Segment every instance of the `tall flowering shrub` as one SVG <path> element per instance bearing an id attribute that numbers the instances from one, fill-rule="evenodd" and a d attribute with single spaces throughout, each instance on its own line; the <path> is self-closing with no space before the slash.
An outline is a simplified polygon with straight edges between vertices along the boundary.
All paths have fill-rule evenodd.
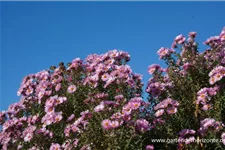
<path id="1" fill-rule="evenodd" d="M 195 32 L 190 32 L 188 38 L 182 35 L 177 36 L 172 44 L 171 48 L 160 48 L 158 52 L 159 58 L 165 61 L 167 68 L 163 68 L 156 64 L 149 66 L 148 71 L 153 76 L 149 79 L 146 91 L 149 95 L 148 100 L 153 103 L 153 111 L 150 118 L 155 122 L 160 121 L 155 127 L 149 135 L 149 138 L 175 139 L 176 137 L 178 143 L 175 142 L 155 143 L 155 149 L 224 149 L 225 139 L 224 139 L 225 107 L 225 38 L 225 27 L 219 36 L 210 37 L 203 43 L 209 46 L 209 48 L 203 52 L 199 52 L 199 45 L 195 40 L 197 33 Z M 203 139 L 217 139 L 217 142 L 204 142 Z"/>
<path id="2" fill-rule="evenodd" d="M 134 126 L 132 123 L 139 119 L 137 116 L 140 107 L 145 107 L 145 103 L 141 97 L 142 88 L 141 75 L 133 73 L 130 67 L 126 64 L 130 59 L 129 53 L 113 50 L 101 55 L 94 54 L 89 56 L 83 61 L 78 58 L 67 64 L 67 67 L 61 62 L 58 67 L 53 66 L 48 70 L 44 70 L 35 74 L 28 75 L 23 80 L 17 95 L 21 95 L 21 100 L 14 104 L 10 105 L 8 110 L 0 113 L 0 122 L 2 126 L 2 130 L 0 136 L 0 142 L 3 149 L 50 149 L 54 150 L 65 149 L 86 149 L 90 148 L 99 149 L 105 149 L 109 147 L 114 148 L 127 146 L 123 140 L 132 135 L 133 129 L 124 126 Z M 146 120 L 139 120 L 141 123 Z"/>
<path id="3" fill-rule="evenodd" d="M 123 150 L 128 149 L 144 149 L 148 150 L 159 149 L 215 149 L 213 148 L 223 149 L 225 144 L 225 129 L 224 131 L 225 113 L 225 28 L 219 36 L 209 38 L 205 43 L 211 47 L 202 53 L 198 52 L 198 45 L 195 41 L 196 33 L 190 31 L 188 40 L 182 35 L 177 36 L 170 49 L 162 47 L 158 52 L 159 58 L 164 60 L 168 68 L 163 68 L 157 64 L 149 66 L 148 71 L 152 76 L 149 80 L 145 91 L 149 94 L 147 100 L 143 96 L 142 88 L 143 90 L 142 75 L 133 73 L 129 65 L 130 57 L 128 53 L 121 51 L 113 50 L 101 55 L 94 54 L 90 55 L 83 61 L 78 58 L 67 64 L 61 63 L 57 66 L 53 66 L 46 70 L 33 74 L 28 75 L 24 78 L 18 91 L 18 95 L 21 97 L 20 101 L 9 106 L 8 110 L 0 112 L 0 125 L 2 126 L 0 134 L 0 145 L 2 150 L 15 149 L 43 150 L 47 149 L 54 150 L 66 150 L 79 149 L 83 150 L 96 149 L 119 149 Z M 193 140 L 199 140 L 204 138 L 212 138 L 223 139 L 222 142 L 210 143 L 196 142 Z M 178 143 L 156 143 L 151 139 L 178 139 Z"/>

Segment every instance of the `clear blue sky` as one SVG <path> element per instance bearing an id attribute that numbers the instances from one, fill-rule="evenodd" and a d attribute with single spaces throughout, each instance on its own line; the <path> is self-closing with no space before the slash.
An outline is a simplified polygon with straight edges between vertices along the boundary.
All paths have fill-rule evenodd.
<path id="1" fill-rule="evenodd" d="M 16 94 L 23 77 L 31 73 L 35 73 L 48 68 L 52 65 L 56 65 L 61 61 L 68 62 L 77 57 L 84 59 L 88 54 L 95 53 L 103 53 L 112 49 L 120 49 L 129 52 L 132 58 L 130 64 L 134 72 L 141 73 L 144 75 L 144 83 L 148 80 L 149 76 L 147 72 L 147 67 L 153 63 L 161 63 L 156 53 L 161 46 L 169 47 L 175 36 L 181 33 L 187 35 L 189 31 L 198 31 L 198 41 L 202 43 L 206 38 L 212 35 L 218 35 L 225 24 L 225 2 L 1 2 L 1 69 L 0 110 L 6 110 L 10 104 L 19 100 Z M 201 49 L 205 48 L 201 45 Z"/>

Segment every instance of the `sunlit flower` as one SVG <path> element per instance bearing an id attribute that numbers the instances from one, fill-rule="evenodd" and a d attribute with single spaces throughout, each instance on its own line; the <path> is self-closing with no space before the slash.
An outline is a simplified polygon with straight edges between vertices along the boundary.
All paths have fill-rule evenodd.
<path id="1" fill-rule="evenodd" d="M 70 85 L 67 90 L 69 93 L 74 93 L 76 90 L 77 89 L 75 85 Z"/>
<path id="2" fill-rule="evenodd" d="M 155 113 L 155 116 L 158 117 L 164 114 L 164 109 L 159 109 L 161 110 L 157 110 Z"/>
<path id="3" fill-rule="evenodd" d="M 61 146 L 57 143 L 52 143 L 50 147 L 50 150 L 61 150 Z"/>
<path id="4" fill-rule="evenodd" d="M 102 121 L 102 127 L 107 130 L 111 128 L 111 121 L 108 119 L 106 119 Z"/>
<path id="5" fill-rule="evenodd" d="M 95 112 L 99 112 L 103 110 L 105 106 L 103 106 L 105 105 L 101 103 L 101 104 L 96 106 L 94 109 Z"/>
<path id="6" fill-rule="evenodd" d="M 177 112 L 177 108 L 175 107 L 169 107 L 171 108 L 167 108 L 167 110 L 166 110 L 168 114 L 175 114 Z"/>
<path id="7" fill-rule="evenodd" d="M 146 148 L 146 150 L 154 150 L 154 146 L 152 145 L 147 145 Z"/>
<path id="8" fill-rule="evenodd" d="M 103 74 L 101 78 L 103 81 L 107 81 L 109 78 L 110 77 L 108 73 L 104 73 L 106 74 Z"/>

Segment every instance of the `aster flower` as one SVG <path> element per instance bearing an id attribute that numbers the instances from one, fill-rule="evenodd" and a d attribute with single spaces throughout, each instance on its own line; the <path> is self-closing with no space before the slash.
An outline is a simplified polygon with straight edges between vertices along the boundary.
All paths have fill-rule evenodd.
<path id="1" fill-rule="evenodd" d="M 71 130 L 75 133 L 80 131 L 80 130 L 77 126 L 73 124 L 71 127 Z"/>
<path id="2" fill-rule="evenodd" d="M 33 93 L 33 89 L 34 88 L 30 87 L 26 90 L 26 95 L 29 95 Z"/>
<path id="3" fill-rule="evenodd" d="M 114 77 L 109 77 L 109 78 L 104 86 L 105 89 L 108 85 L 109 85 L 114 81 L 115 81 L 116 78 Z"/>
<path id="4" fill-rule="evenodd" d="M 103 74 L 101 78 L 103 81 L 107 81 L 110 77 L 111 76 L 107 73 Z"/>
<path id="5" fill-rule="evenodd" d="M 62 112 L 58 112 L 56 113 L 55 114 L 54 119 L 54 123 L 60 122 L 62 120 L 63 116 L 62 117 Z"/>
<path id="6" fill-rule="evenodd" d="M 145 132 L 145 131 L 149 130 L 150 126 L 149 122 L 145 119 L 140 119 L 136 120 L 136 126 L 137 130 Z"/>
<path id="7" fill-rule="evenodd" d="M 177 108 L 175 107 L 169 107 L 171 108 L 167 108 L 167 110 L 166 110 L 168 114 L 175 114 L 177 112 Z"/>
<path id="8" fill-rule="evenodd" d="M 52 113 L 56 110 L 55 109 L 53 106 L 49 107 L 50 106 L 45 106 L 45 112 L 48 114 Z"/>
<path id="9" fill-rule="evenodd" d="M 72 114 L 68 117 L 67 122 L 69 122 L 74 119 L 75 115 L 73 114 Z"/>
<path id="10" fill-rule="evenodd" d="M 164 109 L 160 109 L 155 112 L 155 116 L 158 117 L 162 116 L 164 113 Z"/>
<path id="11" fill-rule="evenodd" d="M 195 38 L 197 33 L 195 32 L 189 32 L 188 36 L 192 38 Z"/>
<path id="12" fill-rule="evenodd" d="M 149 74 L 153 74 L 153 73 L 161 68 L 160 65 L 156 64 L 154 64 L 150 66 L 149 65 L 148 70 Z"/>
<path id="13" fill-rule="evenodd" d="M 185 42 L 186 38 L 181 34 L 177 36 L 174 41 L 178 44 L 183 44 Z"/>
<path id="14" fill-rule="evenodd" d="M 102 121 L 102 127 L 106 130 L 110 129 L 111 127 L 111 120 L 107 119 L 106 119 Z"/>
<path id="15" fill-rule="evenodd" d="M 141 104 L 141 102 L 135 101 L 137 102 L 133 101 L 132 103 L 132 101 L 128 103 L 130 107 L 132 110 L 136 110 L 140 108 Z"/>
<path id="16" fill-rule="evenodd" d="M 225 146 L 225 133 L 224 131 L 221 135 L 222 142 Z"/>
<path id="17" fill-rule="evenodd" d="M 202 106 L 204 107 L 200 108 L 205 111 L 211 109 L 212 107 L 212 105 L 210 104 L 206 104 Z"/>
<path id="18" fill-rule="evenodd" d="M 196 133 L 196 131 L 191 129 L 185 129 L 179 132 L 180 137 L 181 136 L 184 136 L 188 134 L 192 134 L 192 135 Z"/>
<path id="19" fill-rule="evenodd" d="M 65 97 L 57 97 L 55 100 L 55 105 L 57 105 L 61 104 L 67 100 L 67 98 Z"/>
<path id="20" fill-rule="evenodd" d="M 111 65 L 116 61 L 113 59 L 108 59 L 106 62 L 107 65 Z"/>
<path id="21" fill-rule="evenodd" d="M 224 127 L 221 126 L 223 126 L 222 122 L 219 122 L 212 118 L 205 118 L 205 119 L 201 121 L 200 125 L 201 125 L 198 131 L 202 136 L 206 134 L 209 130 L 213 130 L 213 131 L 217 132 Z"/>
<path id="22" fill-rule="evenodd" d="M 225 40 L 225 27 L 224 27 L 221 32 L 219 38 L 220 36 L 220 39 L 223 43 Z"/>
<path id="23" fill-rule="evenodd" d="M 152 145 L 147 145 L 146 148 L 146 150 L 154 150 L 154 146 Z"/>
<path id="24" fill-rule="evenodd" d="M 182 66 L 184 70 L 187 70 L 193 65 L 187 62 L 186 64 L 185 62 L 183 66 Z"/>
<path id="25" fill-rule="evenodd" d="M 50 147 L 50 150 L 61 150 L 61 146 L 57 143 L 52 143 Z"/>
<path id="26" fill-rule="evenodd" d="M 193 135 L 197 132 L 196 131 L 191 129 L 185 129 L 179 132 L 178 145 L 178 149 L 182 148 L 184 146 L 183 143 L 185 143 L 187 145 L 193 142 L 194 142 L 195 138 Z M 188 137 L 185 136 L 190 136 Z"/>
<path id="27" fill-rule="evenodd" d="M 213 125 L 215 123 L 215 119 L 209 118 L 207 118 L 201 121 L 201 126 L 206 129 Z"/>
<path id="28" fill-rule="evenodd" d="M 69 93 L 74 93 L 76 90 L 77 89 L 75 85 L 70 85 L 67 90 Z"/>
<path id="29" fill-rule="evenodd" d="M 103 110 L 105 106 L 104 105 L 102 102 L 101 104 L 97 105 L 94 109 L 95 112 L 99 112 Z"/>
<path id="30" fill-rule="evenodd" d="M 59 91 L 61 87 L 61 83 L 58 83 L 55 88 L 55 91 Z"/>
<path id="31" fill-rule="evenodd" d="M 27 133 L 25 137 L 24 138 L 25 143 L 26 142 L 31 142 L 29 141 L 33 138 L 33 134 L 31 133 Z"/>
<path id="32" fill-rule="evenodd" d="M 157 54 L 161 57 L 159 58 L 162 59 L 162 58 L 170 56 L 171 54 L 175 52 L 174 50 L 162 47 L 158 50 Z"/>
<path id="33" fill-rule="evenodd" d="M 193 136 L 190 137 L 185 139 L 185 144 L 187 145 L 194 142 L 195 141 L 195 137 Z"/>
<path id="34" fill-rule="evenodd" d="M 116 119 L 115 121 L 111 121 L 111 128 L 115 128 L 114 129 L 118 127 L 119 125 L 119 123 Z"/>
<path id="35" fill-rule="evenodd" d="M 114 58 L 118 57 L 119 56 L 119 52 L 115 49 L 109 52 L 109 57 Z"/>

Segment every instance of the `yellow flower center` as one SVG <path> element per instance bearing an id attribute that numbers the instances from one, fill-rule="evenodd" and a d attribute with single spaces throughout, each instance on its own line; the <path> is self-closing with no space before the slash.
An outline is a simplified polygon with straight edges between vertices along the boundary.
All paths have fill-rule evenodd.
<path id="1" fill-rule="evenodd" d="M 219 74 L 217 74 L 217 78 L 220 78 L 222 76 Z"/>

